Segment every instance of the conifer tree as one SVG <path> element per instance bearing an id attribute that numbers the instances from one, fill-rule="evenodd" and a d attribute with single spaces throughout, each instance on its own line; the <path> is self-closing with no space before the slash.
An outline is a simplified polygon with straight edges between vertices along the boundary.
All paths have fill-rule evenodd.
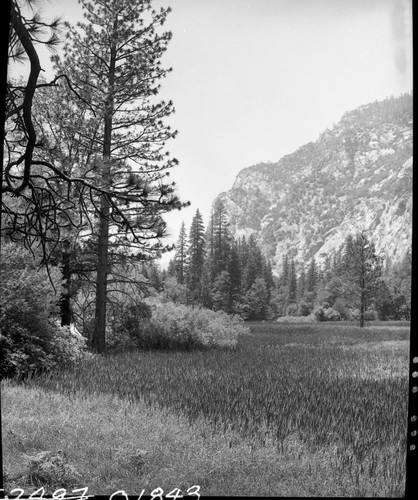
<path id="1" fill-rule="evenodd" d="M 198 301 L 201 294 L 201 281 L 204 263 L 205 251 L 205 235 L 203 220 L 198 208 L 192 220 L 189 234 L 187 254 L 188 262 L 186 282 L 194 301 Z"/>
<path id="2" fill-rule="evenodd" d="M 234 240 L 232 243 L 230 261 L 228 271 L 230 276 L 231 292 L 231 307 L 233 310 L 233 304 L 238 304 L 240 301 L 240 297 L 242 277 L 242 272 L 239 254 L 238 242 Z"/>
<path id="3" fill-rule="evenodd" d="M 81 0 L 87 22 L 69 30 L 63 58 L 55 57 L 56 70 L 66 70 L 73 87 L 88 104 L 91 112 L 88 118 L 89 132 L 96 135 L 91 153 L 99 173 L 101 195 L 91 200 L 99 214 L 96 240 L 97 258 L 95 325 L 92 341 L 92 348 L 99 353 L 105 350 L 107 286 L 110 269 L 109 250 L 115 255 L 123 253 L 145 259 L 158 255 L 163 249 L 160 239 L 165 233 L 166 226 L 161 216 L 163 212 L 183 206 L 173 193 L 173 185 L 163 181 L 168 169 L 178 163 L 164 150 L 165 142 L 177 135 L 162 121 L 174 111 L 172 102 L 157 101 L 155 97 L 159 88 L 159 82 L 169 71 L 161 67 L 160 60 L 171 37 L 171 32 L 158 33 L 171 9 L 151 10 L 151 0 Z"/>
<path id="4" fill-rule="evenodd" d="M 213 282 L 211 292 L 213 308 L 215 310 L 221 310 L 227 313 L 231 313 L 231 305 L 232 301 L 231 292 L 231 281 L 230 274 L 226 271 L 221 271 L 216 277 Z"/>
<path id="5" fill-rule="evenodd" d="M 166 273 L 168 277 L 175 277 L 176 272 L 175 267 L 174 260 L 170 258 L 167 269 L 167 273 Z"/>
<path id="6" fill-rule="evenodd" d="M 289 282 L 289 260 L 288 255 L 287 253 L 283 259 L 282 266 L 282 272 L 280 278 L 280 282 L 281 286 L 288 286 Z"/>
<path id="7" fill-rule="evenodd" d="M 229 222 L 226 210 L 221 200 L 217 200 L 213 208 L 210 226 L 210 236 L 209 245 L 212 258 L 212 277 L 213 281 L 222 271 L 228 271 L 231 255 L 232 238 L 229 231 Z"/>
<path id="8" fill-rule="evenodd" d="M 299 275 L 297 279 L 297 301 L 300 302 L 300 301 L 304 295 L 306 286 L 306 277 L 305 268 L 303 264 L 302 263 L 301 269 Z"/>
<path id="9" fill-rule="evenodd" d="M 309 292 L 314 292 L 316 288 L 318 281 L 318 270 L 314 257 L 312 257 L 309 266 L 306 278 L 306 291 Z"/>
<path id="10" fill-rule="evenodd" d="M 261 252 L 256 242 L 255 238 L 252 233 L 248 239 L 247 248 L 247 261 L 245 266 L 243 270 L 243 278 L 244 290 L 247 291 L 249 290 L 257 278 L 262 276 L 263 266 L 263 260 Z"/>
<path id="11" fill-rule="evenodd" d="M 260 277 L 256 279 L 247 293 L 246 296 L 249 308 L 249 319 L 254 320 L 261 320 L 266 319 L 267 312 L 268 306 L 268 290 L 264 279 Z"/>
<path id="12" fill-rule="evenodd" d="M 297 294 L 297 278 L 295 264 L 293 257 L 292 257 L 290 261 L 289 270 L 289 282 L 288 301 L 293 303 L 296 302 Z"/>
<path id="13" fill-rule="evenodd" d="M 186 230 L 184 221 L 183 220 L 181 227 L 178 239 L 176 245 L 176 249 L 174 258 L 175 276 L 179 284 L 185 284 L 186 279 L 187 259 L 187 245 Z"/>
<path id="14" fill-rule="evenodd" d="M 344 289 L 344 293 L 348 301 L 355 307 L 359 309 L 359 323 L 360 327 L 364 327 L 366 309 L 372 302 L 378 290 L 382 275 L 382 264 L 381 260 L 376 254 L 373 242 L 369 241 L 364 233 L 358 233 L 355 238 L 350 235 L 346 238 L 344 256 L 342 277 Z"/>
<path id="15" fill-rule="evenodd" d="M 270 260 L 264 259 L 263 258 L 262 271 L 262 276 L 266 284 L 268 300 L 270 300 L 271 296 L 272 289 L 274 288 L 274 282 L 272 268 Z"/>
<path id="16" fill-rule="evenodd" d="M 410 320 L 411 306 L 411 290 L 412 268 L 412 257 L 410 251 L 408 251 L 399 263 L 393 264 L 386 278 L 387 287 L 390 293 L 392 300 L 392 305 L 395 313 L 396 319 L 401 319 Z"/>
<path id="17" fill-rule="evenodd" d="M 324 260 L 323 269 L 323 275 L 325 282 L 327 282 L 333 277 L 332 268 L 332 261 L 330 256 L 328 255 L 326 255 Z"/>
<path id="18" fill-rule="evenodd" d="M 241 269 L 244 270 L 247 264 L 248 258 L 248 247 L 245 236 L 243 236 L 239 239 L 237 247 L 240 264 Z"/>

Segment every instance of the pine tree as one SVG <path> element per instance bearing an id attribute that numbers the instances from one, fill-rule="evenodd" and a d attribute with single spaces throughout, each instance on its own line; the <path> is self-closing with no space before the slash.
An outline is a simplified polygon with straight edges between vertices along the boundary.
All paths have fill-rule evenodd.
<path id="1" fill-rule="evenodd" d="M 280 282 L 281 286 L 288 286 L 289 282 L 289 260 L 288 255 L 287 253 L 283 259 L 282 268 L 282 272 L 280 278 Z"/>
<path id="2" fill-rule="evenodd" d="M 260 250 L 256 242 L 255 238 L 253 234 L 251 234 L 248 240 L 247 247 L 247 261 L 245 266 L 243 269 L 243 281 L 244 291 L 247 292 L 251 287 L 257 278 L 262 277 L 263 267 L 263 258 Z"/>
<path id="3" fill-rule="evenodd" d="M 183 220 L 181 227 L 178 239 L 176 245 L 176 249 L 174 258 L 175 276 L 179 284 L 185 284 L 186 279 L 187 261 L 187 247 L 186 230 L 184 221 Z"/>
<path id="4" fill-rule="evenodd" d="M 264 259 L 263 257 L 262 272 L 262 277 L 264 281 L 266 284 L 268 295 L 268 300 L 270 301 L 272 290 L 274 287 L 274 281 L 271 263 L 270 260 Z"/>
<path id="5" fill-rule="evenodd" d="M 306 278 L 306 291 L 309 292 L 315 292 L 318 281 L 318 271 L 314 256 L 313 258 L 312 256 L 308 270 Z"/>
<path id="6" fill-rule="evenodd" d="M 168 277 L 175 277 L 176 272 L 175 267 L 174 261 L 173 259 L 169 259 L 171 260 L 169 261 L 166 273 Z"/>
<path id="7" fill-rule="evenodd" d="M 386 283 L 390 293 L 396 319 L 401 319 L 410 320 L 411 306 L 411 291 L 412 269 L 412 260 L 411 253 L 408 251 L 400 262 L 393 264 L 386 278 Z"/>
<path id="8" fill-rule="evenodd" d="M 147 263 L 147 273 L 149 281 L 149 285 L 157 292 L 161 292 L 163 288 L 163 280 L 162 273 L 159 266 L 153 261 L 151 261 Z"/>
<path id="9" fill-rule="evenodd" d="M 259 277 L 254 282 L 251 287 L 248 291 L 246 295 L 247 300 L 249 308 L 249 320 L 262 320 L 266 319 L 267 312 L 268 308 L 268 291 L 267 286 L 263 278 Z"/>
<path id="10" fill-rule="evenodd" d="M 326 255 L 324 260 L 323 269 L 323 275 L 325 282 L 326 282 L 330 281 L 333 276 L 332 269 L 332 260 L 330 256 L 328 255 Z"/>
<path id="11" fill-rule="evenodd" d="M 359 309 L 359 321 L 360 327 L 364 327 L 366 310 L 371 304 L 378 291 L 382 275 L 382 265 L 381 260 L 376 254 L 373 242 L 369 241 L 364 233 L 358 233 L 354 239 L 351 235 L 346 239 L 343 261 L 343 267 L 342 278 L 345 297 L 353 306 Z"/>
<path id="12" fill-rule="evenodd" d="M 306 277 L 305 268 L 303 264 L 302 264 L 300 272 L 297 281 L 297 302 L 299 303 L 304 295 L 306 286 Z"/>
<path id="13" fill-rule="evenodd" d="M 231 309 L 235 303 L 237 305 L 241 302 L 241 298 L 240 291 L 241 293 L 242 272 L 240 260 L 239 256 L 239 252 L 238 243 L 234 240 L 232 243 L 230 261 L 229 265 L 228 272 L 230 276 L 231 288 Z"/>
<path id="14" fill-rule="evenodd" d="M 242 270 L 244 270 L 247 264 L 248 258 L 248 247 L 245 236 L 242 236 L 239 240 L 237 246 L 238 254 L 240 262 L 240 266 Z"/>
<path id="15" fill-rule="evenodd" d="M 170 9 L 151 10 L 151 0 L 81 0 L 87 23 L 69 30 L 62 60 L 55 56 L 56 70 L 66 70 L 73 87 L 88 104 L 91 112 L 88 122 L 90 133 L 95 135 L 95 142 L 91 152 L 99 172 L 101 195 L 92 201 L 99 213 L 96 245 L 97 262 L 95 326 L 92 341 L 92 348 L 99 353 L 105 351 L 105 338 L 107 289 L 110 261 L 110 249 L 114 257 L 121 254 L 135 255 L 143 259 L 158 255 L 163 248 L 159 240 L 164 234 L 166 226 L 160 213 L 183 206 L 173 194 L 173 186 L 162 182 L 167 170 L 177 164 L 164 149 L 165 142 L 177 135 L 162 120 L 173 112 L 172 102 L 155 102 L 159 82 L 169 72 L 160 66 L 160 60 L 171 37 L 171 32 L 158 33 L 157 29 L 164 24 Z"/>
<path id="16" fill-rule="evenodd" d="M 199 301 L 201 294 L 201 281 L 205 257 L 205 234 L 203 220 L 198 208 L 192 220 L 189 235 L 187 255 L 188 263 L 186 281 L 192 297 L 193 301 Z"/>
<path id="17" fill-rule="evenodd" d="M 209 245 L 212 259 L 212 280 L 223 271 L 227 271 L 228 269 L 231 255 L 232 239 L 229 230 L 229 222 L 227 212 L 221 200 L 217 200 L 213 208 L 211 219 L 210 228 L 211 228 Z"/>
<path id="18" fill-rule="evenodd" d="M 221 310 L 227 313 L 231 313 L 231 281 L 229 273 L 226 271 L 221 271 L 216 277 L 213 282 L 211 291 L 213 308 L 215 310 Z"/>
<path id="19" fill-rule="evenodd" d="M 297 294 L 297 278 L 295 265 L 293 257 L 292 257 L 290 262 L 289 269 L 289 278 L 288 282 L 289 282 L 288 300 L 291 304 L 296 302 Z"/>

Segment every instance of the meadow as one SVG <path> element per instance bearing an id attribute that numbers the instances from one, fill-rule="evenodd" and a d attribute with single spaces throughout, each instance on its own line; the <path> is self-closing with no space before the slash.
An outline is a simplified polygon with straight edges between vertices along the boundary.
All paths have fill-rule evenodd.
<path id="1" fill-rule="evenodd" d="M 184 489 L 200 482 L 202 494 L 314 496 L 404 496 L 408 382 L 409 323 L 373 323 L 363 329 L 344 323 L 291 324 L 261 322 L 248 324 L 252 334 L 241 336 L 235 350 L 155 351 L 120 352 L 90 359 L 77 367 L 34 378 L 21 385 L 5 381 L 2 390 L 7 402 L 2 410 L 6 438 L 4 453 L 10 485 L 19 476 L 24 479 L 23 464 L 14 472 L 10 454 L 20 441 L 22 449 L 51 449 L 51 438 L 38 431 L 35 443 L 29 436 L 30 426 L 41 426 L 52 403 L 55 409 L 54 434 L 76 465 L 84 455 L 80 448 L 74 449 L 74 429 L 81 431 L 83 412 L 86 426 L 87 418 L 96 423 L 84 439 L 97 440 L 89 445 L 91 456 L 101 455 L 100 473 L 90 471 L 86 456 L 80 481 L 99 489 L 100 480 L 108 483 L 97 494 L 126 484 L 136 494 L 141 484 L 173 484 Z M 128 473 L 122 462 L 131 453 L 137 422 L 141 421 L 141 446 L 147 449 L 147 456 L 140 471 Z M 110 452 L 104 456 L 95 448 L 119 449 L 118 459 Z M 129 428 L 126 410 L 139 412 Z M 161 477 L 162 449 L 165 445 L 167 462 Z M 6 405 L 18 405 L 27 422 Z M 25 393 L 32 406 L 23 411 Z M 111 427 L 103 421 L 105 413 L 113 423 Z M 156 435 L 152 428 L 162 431 L 164 440 Z M 149 425 L 148 437 L 142 430 Z M 71 414 L 71 405 L 78 410 Z M 68 403 L 68 413 L 62 412 Z"/>

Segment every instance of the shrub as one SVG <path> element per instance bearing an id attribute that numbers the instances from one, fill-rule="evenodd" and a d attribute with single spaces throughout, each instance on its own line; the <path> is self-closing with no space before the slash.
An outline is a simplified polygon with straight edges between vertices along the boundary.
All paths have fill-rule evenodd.
<path id="1" fill-rule="evenodd" d="M 307 316 L 311 313 L 312 309 L 312 305 L 302 300 L 299 304 L 298 311 L 298 315 L 301 316 Z"/>
<path id="2" fill-rule="evenodd" d="M 324 309 L 324 321 L 339 321 L 341 320 L 341 316 L 339 312 L 331 307 Z"/>
<path id="3" fill-rule="evenodd" d="M 239 316 L 244 320 L 248 320 L 250 316 L 251 312 L 249 304 L 246 301 L 245 297 L 240 297 L 240 300 L 237 300 L 233 301 L 232 306 L 233 313 Z"/>
<path id="4" fill-rule="evenodd" d="M 287 306 L 286 313 L 287 316 L 296 316 L 298 311 L 298 307 L 297 303 L 292 303 Z"/>
<path id="5" fill-rule="evenodd" d="M 332 308 L 339 312 L 342 320 L 348 320 L 350 317 L 350 311 L 348 307 L 346 305 L 343 299 L 339 298 L 337 298 Z"/>
<path id="6" fill-rule="evenodd" d="M 141 338 L 147 333 L 143 330 L 149 329 L 151 315 L 152 315 L 151 307 L 143 301 L 135 304 L 132 303 L 126 306 L 121 305 L 116 315 L 115 314 L 112 318 L 111 324 L 106 334 L 107 343 L 108 347 L 128 346 L 132 342 L 137 345 L 142 345 Z"/>
<path id="7" fill-rule="evenodd" d="M 164 301 L 177 303 L 182 304 L 186 304 L 187 300 L 188 292 L 186 285 L 179 283 L 174 276 L 167 276 L 164 282 L 164 290 L 161 295 Z"/>
<path id="8" fill-rule="evenodd" d="M 376 310 L 372 309 L 368 309 L 365 313 L 365 320 L 368 321 L 374 321 L 378 319 L 378 314 Z"/>
<path id="9" fill-rule="evenodd" d="M 216 311 L 166 302 L 162 303 L 155 299 L 150 298 L 145 301 L 152 307 L 152 316 L 142 328 L 138 328 L 137 332 L 132 335 L 138 345 L 145 347 L 170 348 L 181 348 L 188 349 L 204 347 L 221 347 L 232 348 L 236 346 L 238 335 L 242 333 L 248 333 L 248 329 L 244 325 L 242 319 L 237 316 L 231 316 L 222 311 Z"/>
<path id="10" fill-rule="evenodd" d="M 80 356 L 84 348 L 84 340 L 72 334 L 69 327 L 61 327 L 54 318 L 58 313 L 57 303 L 58 298 L 45 269 L 39 269 L 31 254 L 26 249 L 11 243 L 2 246 L 2 261 L 0 271 L 0 278 L 2 285 L 0 292 L 0 325 L 1 329 L 0 346 L 1 376 L 17 376 L 22 377 L 34 371 L 47 370 L 59 365 L 72 363 Z M 50 274 L 56 284 L 60 283 L 61 275 L 58 269 L 51 269 Z"/>
<path id="11" fill-rule="evenodd" d="M 319 307 L 315 309 L 313 315 L 314 313 L 315 320 L 321 322 L 326 320 L 325 317 L 324 309 L 323 307 Z"/>

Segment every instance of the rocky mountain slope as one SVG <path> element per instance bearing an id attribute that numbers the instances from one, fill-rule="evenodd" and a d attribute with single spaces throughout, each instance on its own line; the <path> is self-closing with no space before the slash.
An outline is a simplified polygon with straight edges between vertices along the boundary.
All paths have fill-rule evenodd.
<path id="1" fill-rule="evenodd" d="M 243 169 L 238 175 L 231 190 L 218 196 L 223 202 L 229 214 L 231 230 L 235 237 L 254 233 L 266 256 L 270 258 L 278 271 L 284 255 L 290 252 L 299 263 L 306 262 L 314 256 L 320 264 L 326 253 L 330 255 L 342 245 L 347 235 L 362 230 L 375 242 L 377 251 L 394 262 L 399 260 L 411 246 L 412 230 L 412 94 L 405 94 L 399 97 L 365 105 L 345 114 L 338 124 L 322 133 L 316 142 L 306 144 L 293 153 L 282 158 L 276 163 L 262 163 Z"/>

